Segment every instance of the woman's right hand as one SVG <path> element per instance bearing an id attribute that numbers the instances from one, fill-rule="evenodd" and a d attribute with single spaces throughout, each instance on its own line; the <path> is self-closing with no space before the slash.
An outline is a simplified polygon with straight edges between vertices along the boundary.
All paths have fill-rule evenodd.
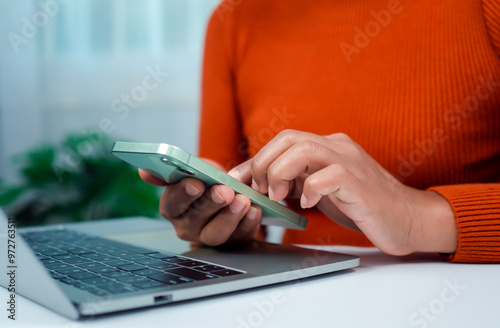
<path id="1" fill-rule="evenodd" d="M 194 178 L 186 178 L 175 184 L 169 185 L 164 181 L 140 169 L 139 174 L 144 181 L 155 186 L 167 186 L 161 197 L 159 209 L 161 215 L 172 223 L 179 238 L 188 241 L 198 242 L 210 246 L 216 246 L 228 242 L 242 242 L 251 240 L 258 234 L 259 224 L 261 217 L 261 209 L 250 202 L 249 198 L 241 194 L 236 194 L 230 187 L 223 185 L 216 185 L 206 190 L 203 182 Z"/>

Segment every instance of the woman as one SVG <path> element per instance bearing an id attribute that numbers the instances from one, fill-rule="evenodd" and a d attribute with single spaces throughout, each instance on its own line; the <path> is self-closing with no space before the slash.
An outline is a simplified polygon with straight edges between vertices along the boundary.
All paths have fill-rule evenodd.
<path id="1" fill-rule="evenodd" d="M 200 156 L 239 179 L 275 200 L 286 199 L 288 206 L 310 219 L 306 232 L 286 231 L 283 242 L 308 244 L 323 243 L 378 247 L 388 254 L 401 255 L 419 251 L 447 253 L 453 262 L 500 262 L 500 13 L 498 0 L 432 1 L 369 0 L 352 2 L 324 0 L 314 1 L 232 1 L 223 2 L 215 11 L 208 26 L 204 62 L 200 143 Z M 206 190 L 200 180 L 186 179 L 167 188 L 161 200 L 160 213 L 173 223 L 180 238 L 213 245 L 256 237 L 261 212 L 244 195 L 237 195 L 228 187 L 216 186 Z M 143 180 L 156 185 L 165 184 L 142 171 Z"/>

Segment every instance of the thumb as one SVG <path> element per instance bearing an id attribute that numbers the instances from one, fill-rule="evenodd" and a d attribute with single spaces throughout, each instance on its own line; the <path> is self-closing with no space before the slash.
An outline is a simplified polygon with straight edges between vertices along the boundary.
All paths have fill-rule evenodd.
<path id="1" fill-rule="evenodd" d="M 142 180 L 143 180 L 149 184 L 153 185 L 154 186 L 159 186 L 159 187 L 168 185 L 166 182 L 159 178 L 141 169 L 139 169 L 139 174 Z"/>
<path id="2" fill-rule="evenodd" d="M 238 180 L 246 184 L 250 184 L 251 182 L 252 177 L 251 172 L 251 159 L 240 164 L 229 171 L 228 174 L 229 175 Z"/>

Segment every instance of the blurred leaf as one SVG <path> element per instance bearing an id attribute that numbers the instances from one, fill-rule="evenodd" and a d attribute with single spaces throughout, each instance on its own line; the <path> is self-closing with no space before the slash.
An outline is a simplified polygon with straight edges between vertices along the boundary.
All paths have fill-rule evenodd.
<path id="1" fill-rule="evenodd" d="M 14 187 L 8 188 L 1 185 L 0 186 L 0 206 L 3 206 L 13 202 L 14 201 L 19 197 L 24 190 L 24 188 L 22 187 Z"/>
<path id="2" fill-rule="evenodd" d="M 15 216 L 20 225 L 29 225 L 56 222 L 79 221 L 128 216 L 143 216 L 154 217 L 158 216 L 158 188 L 148 185 L 141 180 L 135 168 L 111 155 L 111 140 L 103 136 L 74 134 L 68 136 L 58 145 L 43 145 L 14 157 L 24 184 L 6 188 L 0 182 L 0 205 L 6 205 L 10 215 Z"/>

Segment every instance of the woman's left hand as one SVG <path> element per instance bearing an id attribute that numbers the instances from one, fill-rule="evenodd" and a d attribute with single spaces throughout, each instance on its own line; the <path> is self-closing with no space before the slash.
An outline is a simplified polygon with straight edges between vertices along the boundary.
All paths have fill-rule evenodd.
<path id="1" fill-rule="evenodd" d="M 306 209 L 316 206 L 329 217 L 342 225 L 362 231 L 373 244 L 386 253 L 394 255 L 403 255 L 419 251 L 450 253 L 455 252 L 457 247 L 457 232 L 454 214 L 447 200 L 435 192 L 415 189 L 404 185 L 387 171 L 345 134 L 336 133 L 325 137 L 299 131 L 285 130 L 268 143 L 256 156 L 231 170 L 230 174 L 243 181 L 252 180 L 252 187 L 276 201 L 280 201 L 288 197 L 300 197 L 301 206 Z"/>

